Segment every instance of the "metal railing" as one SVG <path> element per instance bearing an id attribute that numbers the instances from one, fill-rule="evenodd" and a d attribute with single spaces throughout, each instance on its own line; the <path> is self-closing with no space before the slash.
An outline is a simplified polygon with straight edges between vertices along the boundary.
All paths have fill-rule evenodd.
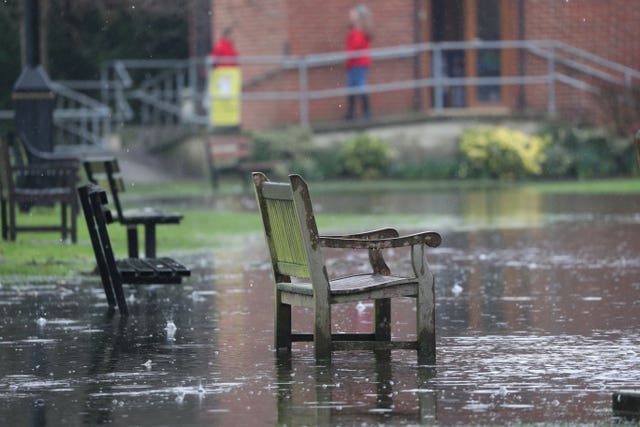
<path id="1" fill-rule="evenodd" d="M 557 87 L 563 85 L 584 93 L 598 93 L 606 85 L 614 85 L 622 91 L 629 91 L 640 82 L 640 71 L 622 65 L 558 41 L 482 41 L 426 43 L 370 49 L 375 68 L 389 61 L 407 60 L 415 63 L 430 64 L 429 69 L 417 75 L 410 70 L 395 80 L 371 83 L 364 90 L 371 94 L 408 90 L 419 91 L 426 88 L 432 92 L 432 105 L 427 110 L 437 114 L 445 113 L 447 107 L 444 101 L 445 92 L 451 88 L 503 86 L 540 86 L 546 95 L 546 113 L 555 114 L 558 108 Z M 103 141 L 111 126 L 134 120 L 144 124 L 181 126 L 190 129 L 208 126 L 207 74 L 216 57 L 179 60 L 115 60 L 103 65 L 100 81 L 74 81 L 58 82 L 56 90 L 62 100 L 55 112 L 56 125 L 70 135 L 94 144 Z M 298 102 L 299 124 L 304 127 L 311 126 L 310 105 L 312 101 L 359 93 L 362 89 L 324 86 L 316 79 L 323 74 L 317 70 L 339 66 L 357 53 L 332 52 L 323 54 L 272 56 L 240 56 L 237 60 L 242 69 L 246 71 L 241 100 L 247 102 Z M 517 51 L 518 61 L 536 65 L 520 67 L 514 75 L 466 77 L 448 75 L 445 67 L 448 52 L 488 51 Z M 285 73 L 297 83 L 297 88 L 285 90 L 275 89 L 270 83 L 278 76 Z M 0 111 L 0 119 L 8 118 L 7 112 Z"/>
<path id="2" fill-rule="evenodd" d="M 559 41 L 483 41 L 427 43 L 370 49 L 370 54 L 375 64 L 406 59 L 429 59 L 431 66 L 427 77 L 420 77 L 369 84 L 364 90 L 371 94 L 403 90 L 430 88 L 433 92 L 433 104 L 429 110 L 439 114 L 445 111 L 444 92 L 451 87 L 516 85 L 521 86 L 539 85 L 545 88 L 547 97 L 546 111 L 550 114 L 557 112 L 556 85 L 562 84 L 583 92 L 597 93 L 600 89 L 599 82 L 617 85 L 629 89 L 640 80 L 640 72 L 560 42 Z M 138 102 L 140 119 L 144 123 L 175 123 L 197 125 L 207 125 L 206 71 L 217 58 L 193 58 L 186 60 L 116 60 L 104 67 L 102 88 L 109 88 L 109 97 L 120 101 L 113 105 L 116 117 L 131 117 L 132 108 L 128 102 Z M 262 101 L 266 102 L 297 101 L 299 110 L 299 125 L 306 127 L 310 126 L 309 103 L 315 100 L 345 96 L 362 91 L 345 87 L 317 88 L 311 76 L 313 69 L 340 65 L 353 54 L 341 52 L 296 56 L 242 56 L 236 59 L 242 68 L 260 67 L 269 78 L 261 79 L 259 72 L 243 82 L 245 89 L 240 97 L 244 101 Z M 508 76 L 455 77 L 447 75 L 443 66 L 448 51 L 516 50 L 528 60 L 536 58 L 547 64 L 535 70 Z M 278 73 L 296 72 L 297 90 L 277 90 L 269 88 L 269 79 Z M 134 74 L 144 77 L 138 84 Z M 260 85 L 261 91 L 251 87 Z M 106 95 L 103 100 L 109 102 Z"/>
<path id="3" fill-rule="evenodd" d="M 111 133 L 112 121 L 111 109 L 106 105 L 82 93 L 71 88 L 60 82 L 51 82 L 51 88 L 55 95 L 55 107 L 53 113 L 54 132 L 53 139 L 56 146 L 80 145 L 85 146 L 105 146 Z M 10 121 L 14 120 L 14 112 L 10 110 L 0 110 L 0 120 Z"/>

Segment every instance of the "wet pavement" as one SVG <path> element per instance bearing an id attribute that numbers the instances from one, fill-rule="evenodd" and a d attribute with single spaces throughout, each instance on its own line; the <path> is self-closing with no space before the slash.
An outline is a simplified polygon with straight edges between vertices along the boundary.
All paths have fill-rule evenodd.
<path id="1" fill-rule="evenodd" d="M 193 277 L 183 287 L 146 287 L 129 292 L 132 315 L 125 318 L 109 313 L 96 277 L 77 283 L 3 284 L 0 290 L 0 421 L 2 425 L 243 425 L 323 425 L 510 424 L 531 423 L 608 424 L 616 421 L 611 410 L 611 394 L 620 389 L 640 390 L 640 195 L 550 195 L 510 191 L 440 192 L 403 196 L 384 194 L 353 196 L 323 195 L 316 200 L 322 213 L 416 213 L 416 223 L 401 225 L 402 232 L 418 231 L 429 225 L 443 234 L 443 245 L 427 254 L 436 275 L 438 353 L 436 367 L 417 367 L 415 352 L 401 351 L 376 356 L 370 352 L 335 353 L 331 365 L 316 365 L 311 345 L 297 344 L 290 359 L 278 359 L 273 351 L 273 303 L 268 260 L 262 235 L 251 236 L 245 244 L 199 254 Z M 336 308 L 336 330 L 366 331 L 371 327 L 372 307 L 368 304 Z M 412 337 L 415 312 L 412 300 L 393 303 L 394 338 Z M 367 255 L 336 251 L 328 253 L 330 273 L 337 275 L 361 266 Z M 401 272 L 410 269 L 408 255 L 397 249 L 389 253 L 393 269 Z M 310 324 L 310 312 L 296 311 L 293 324 Z"/>

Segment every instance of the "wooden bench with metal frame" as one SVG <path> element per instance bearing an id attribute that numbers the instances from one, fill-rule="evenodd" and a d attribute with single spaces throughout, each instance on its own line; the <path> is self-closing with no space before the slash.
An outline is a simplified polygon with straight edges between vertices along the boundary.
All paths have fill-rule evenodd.
<path id="1" fill-rule="evenodd" d="M 117 159 L 109 156 L 103 157 L 88 158 L 83 161 L 84 168 L 89 182 L 109 188 L 110 193 L 119 223 L 127 228 L 128 254 L 130 258 L 139 258 L 138 226 L 143 225 L 145 232 L 145 257 L 152 258 L 156 257 L 156 226 L 160 224 L 179 224 L 183 218 L 183 214 L 167 212 L 151 207 L 124 210 L 120 200 L 119 193 L 125 191 L 125 186 Z"/>
<path id="2" fill-rule="evenodd" d="M 21 144 L 11 133 L 0 139 L 0 211 L 2 230 L 2 238 L 6 240 L 15 241 L 18 232 L 45 232 L 60 231 L 62 240 L 66 240 L 69 234 L 73 243 L 77 242 L 77 223 L 78 205 L 75 187 L 77 183 L 79 168 L 79 163 L 73 159 L 60 159 L 36 162 L 30 162 Z M 35 205 L 54 205 L 60 202 L 61 210 L 61 220 L 60 225 L 17 225 L 16 210 L 22 207 L 28 208 Z"/>
<path id="3" fill-rule="evenodd" d="M 395 229 L 389 228 L 342 236 L 319 236 L 307 184 L 299 175 L 290 175 L 290 183 L 270 182 L 264 174 L 257 172 L 252 175 L 271 260 L 275 284 L 275 349 L 291 352 L 292 341 L 313 341 L 317 359 L 330 359 L 332 351 L 362 349 L 378 350 L 411 349 L 417 350 L 419 364 L 434 364 L 436 359 L 434 277 L 425 259 L 426 247 L 438 247 L 442 240 L 438 233 L 430 231 L 400 237 Z M 332 333 L 331 304 L 374 300 L 374 330 L 370 334 L 352 333 Z M 322 248 L 367 249 L 372 272 L 350 275 L 330 281 L 322 252 Z M 416 299 L 417 315 L 417 338 L 413 341 L 391 340 L 391 298 L 412 297 Z M 382 255 L 382 249 L 410 247 L 413 277 L 393 276 Z M 304 306 L 314 310 L 313 334 L 292 333 L 292 306 Z M 292 282 L 292 277 L 300 279 Z"/>
<path id="4" fill-rule="evenodd" d="M 142 285 L 147 284 L 180 284 L 184 277 L 190 276 L 190 270 L 179 262 L 171 258 L 126 258 L 116 260 L 108 233 L 107 224 L 113 222 L 113 217 L 108 207 L 107 195 L 105 190 L 96 185 L 89 183 L 78 188 L 78 194 L 84 214 L 97 264 L 106 297 L 110 307 L 118 306 L 120 313 L 124 315 L 129 314 L 122 284 Z"/>

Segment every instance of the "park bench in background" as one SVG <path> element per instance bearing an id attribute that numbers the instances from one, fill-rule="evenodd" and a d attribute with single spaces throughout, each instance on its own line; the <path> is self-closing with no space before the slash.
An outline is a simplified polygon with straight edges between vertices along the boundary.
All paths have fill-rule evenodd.
<path id="1" fill-rule="evenodd" d="M 267 172 L 273 171 L 276 162 L 269 160 L 262 161 L 252 160 L 252 143 L 250 137 L 240 134 L 235 133 L 233 134 L 218 134 L 210 136 L 205 142 L 211 182 L 214 189 L 218 188 L 221 174 L 236 174 L 242 180 L 243 188 L 248 190 L 249 179 L 250 173 L 255 170 L 261 170 Z"/>
<path id="2" fill-rule="evenodd" d="M 400 237 L 396 229 L 384 229 L 343 236 L 319 236 L 307 184 L 299 175 L 290 175 L 290 183 L 270 182 L 263 173 L 255 172 L 253 176 L 257 198 L 273 269 L 276 301 L 274 333 L 276 350 L 290 351 L 293 341 L 314 341 L 316 358 L 330 358 L 332 351 L 362 349 L 378 350 L 417 349 L 419 364 L 435 364 L 435 311 L 434 278 L 425 259 L 425 248 L 439 246 L 441 238 L 438 233 L 430 231 Z M 332 333 L 331 304 L 365 301 L 375 300 L 374 330 L 371 334 Z M 329 280 L 321 248 L 336 248 L 368 250 L 372 272 Z M 412 297 L 417 299 L 417 339 L 413 341 L 391 341 L 391 298 Z M 410 247 L 414 277 L 393 276 L 383 258 L 381 249 Z M 292 306 L 310 307 L 314 313 L 313 334 L 292 333 Z"/>
<path id="3" fill-rule="evenodd" d="M 58 157 L 42 158 L 37 161 L 27 156 L 26 146 L 12 135 L 8 134 L 0 140 L 0 204 L 2 227 L 2 238 L 15 241 L 17 232 L 43 232 L 60 231 L 64 241 L 70 233 L 72 243 L 77 241 L 77 221 L 78 205 L 75 188 L 77 183 L 79 168 L 79 162 L 72 158 L 64 158 Z M 60 203 L 61 209 L 61 225 L 17 225 L 16 212 L 18 208 L 27 209 L 35 205 L 44 205 L 50 206 Z"/>
<path id="4" fill-rule="evenodd" d="M 142 285 L 147 284 L 180 284 L 183 278 L 190 275 L 190 270 L 180 263 L 170 258 L 128 258 L 116 260 L 108 233 L 107 224 L 113 222 L 113 217 L 107 205 L 108 204 L 106 191 L 99 186 L 89 183 L 78 188 L 78 193 L 84 214 L 97 264 L 104 290 L 109 306 L 114 307 L 116 303 L 122 315 L 129 314 L 122 284 Z"/>
<path id="5" fill-rule="evenodd" d="M 117 216 L 117 221 L 127 228 L 128 252 L 130 258 L 139 258 L 138 226 L 143 225 L 145 232 L 145 257 L 153 259 L 156 255 L 156 225 L 161 224 L 179 224 L 184 216 L 178 213 L 169 213 L 156 208 L 148 207 L 123 210 L 118 193 L 125 191 L 125 186 L 116 157 L 104 157 L 86 158 L 83 162 L 84 168 L 89 181 L 109 188 Z"/>

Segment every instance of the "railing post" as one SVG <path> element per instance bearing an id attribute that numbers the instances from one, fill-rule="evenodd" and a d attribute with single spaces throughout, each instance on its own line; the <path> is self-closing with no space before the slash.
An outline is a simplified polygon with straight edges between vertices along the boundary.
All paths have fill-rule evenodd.
<path id="1" fill-rule="evenodd" d="M 624 77 L 625 84 L 624 97 L 625 103 L 628 107 L 632 105 L 633 98 L 632 89 L 632 77 L 630 73 L 629 72 L 625 72 Z"/>
<path id="2" fill-rule="evenodd" d="M 433 90 L 434 94 L 434 108 L 436 112 L 441 112 L 444 106 L 444 87 L 442 81 L 443 62 L 442 51 L 440 47 L 436 45 L 433 50 L 433 54 L 432 73 L 434 84 Z"/>
<path id="3" fill-rule="evenodd" d="M 184 116 L 183 112 L 184 104 L 183 106 L 184 98 L 184 91 L 185 71 L 185 67 L 181 67 L 178 71 L 175 76 L 175 82 L 176 92 L 175 97 L 180 113 L 177 119 L 178 123 L 184 124 Z"/>
<path id="4" fill-rule="evenodd" d="M 549 50 L 548 61 L 548 108 L 548 113 L 553 116 L 557 110 L 556 100 L 555 83 L 555 47 L 551 46 Z"/>
<path id="5" fill-rule="evenodd" d="M 299 105 L 300 123 L 301 127 L 305 128 L 309 128 L 309 104 L 308 81 L 308 66 L 306 57 L 299 58 Z"/>
<path id="6" fill-rule="evenodd" d="M 188 86 L 191 90 L 194 97 L 195 102 L 195 96 L 198 92 L 198 87 L 197 58 L 193 57 L 188 60 Z M 206 89 L 206 84 L 205 87 Z"/>
<path id="7" fill-rule="evenodd" d="M 110 92 L 109 81 L 109 70 L 107 65 L 103 62 L 100 68 L 100 80 L 101 102 L 106 105 L 109 105 L 109 96 Z"/>
<path id="8" fill-rule="evenodd" d="M 111 120 L 110 113 L 109 111 L 105 112 L 107 113 L 103 119 L 102 136 L 102 145 L 106 147 L 108 146 L 111 135 Z"/>

